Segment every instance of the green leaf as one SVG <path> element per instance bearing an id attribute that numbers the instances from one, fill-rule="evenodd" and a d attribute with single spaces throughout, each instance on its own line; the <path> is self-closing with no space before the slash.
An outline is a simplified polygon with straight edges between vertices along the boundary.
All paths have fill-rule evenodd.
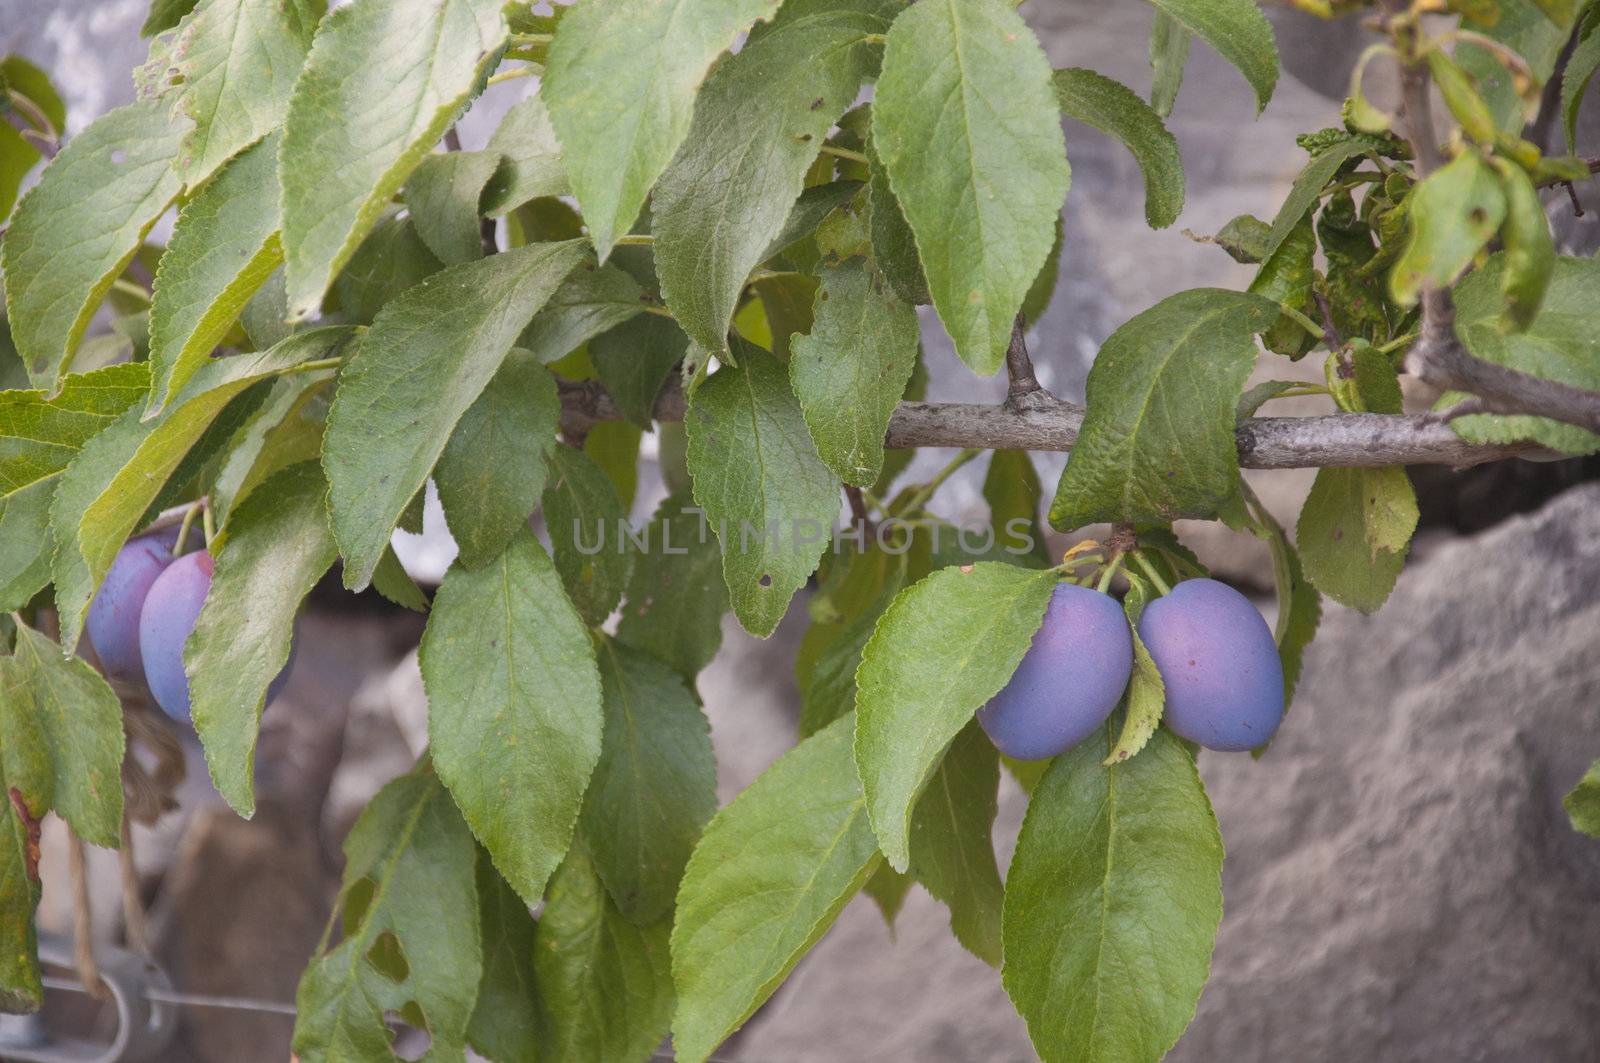
<path id="1" fill-rule="evenodd" d="M 498 0 L 395 0 L 386 3 L 364 2 L 340 8 L 324 18 L 290 100 L 280 158 L 289 317 L 300 321 L 315 315 L 332 280 L 349 259 L 390 200 L 456 117 L 496 62 L 507 31 Z"/>
<path id="2" fill-rule="evenodd" d="M 587 783 L 601 753 L 602 695 L 589 633 L 561 590 L 555 567 L 530 531 L 514 539 L 497 561 L 474 570 L 453 566 L 439 588 L 421 647 L 420 662 L 430 709 L 429 734 L 435 767 L 500 871 L 528 904 L 536 904 L 570 843 Z"/>
<path id="3" fill-rule="evenodd" d="M 40 481 L 6 495 L 0 506 L 0 609 L 11 610 L 23 608 L 49 581 L 51 560 L 54 542 L 49 523 L 49 514 L 54 485 L 53 479 Z"/>
<path id="4" fill-rule="evenodd" d="M 482 258 L 484 250 L 480 221 L 480 203 L 486 187 L 503 161 L 496 152 L 450 152 L 427 155 L 412 174 L 405 188 L 405 202 L 422 240 L 441 261 L 447 264 L 458 264 Z"/>
<path id="5" fill-rule="evenodd" d="M 140 31 L 140 37 L 150 37 L 173 28 L 196 7 L 198 0 L 151 0 L 149 11 Z"/>
<path id="6" fill-rule="evenodd" d="M 1278 305 L 1254 295 L 1218 289 L 1194 289 L 1173 295 L 1131 319 L 1108 338 L 1094 361 L 1087 383 L 1088 412 L 1052 503 L 1049 521 L 1057 528 L 1068 529 L 1103 521 L 1163 523 L 1182 517 L 1210 517 L 1233 490 L 1238 471 L 1233 409 L 1257 357 L 1253 335 L 1278 317 Z"/>
<path id="7" fill-rule="evenodd" d="M 624 514 L 630 512 L 638 484 L 638 466 L 643 434 L 637 425 L 621 421 L 604 421 L 593 425 L 584 441 L 583 452 L 598 465 L 617 493 Z"/>
<path id="8" fill-rule="evenodd" d="M 532 245 L 443 270 L 404 292 L 382 310 L 344 370 L 329 418 L 324 457 L 330 483 L 330 513 L 345 563 L 344 584 L 354 590 L 366 585 L 400 515 L 423 484 L 445 448 L 455 426 L 493 378 L 524 327 L 583 256 L 582 244 L 575 242 Z"/>
<path id="9" fill-rule="evenodd" d="M 780 0 L 726 0 L 717 4 L 696 0 L 586 0 L 561 19 L 551 47 L 542 92 L 561 143 L 572 188 L 601 258 L 606 258 L 617 237 L 629 231 L 647 195 L 689 133 L 697 91 L 713 60 L 756 20 L 772 17 Z"/>
<path id="10" fill-rule="evenodd" d="M 1502 325 L 1503 331 L 1514 332 L 1525 330 L 1537 316 L 1553 273 L 1556 260 L 1556 248 L 1547 218 L 1535 184 L 1523 168 L 1510 160 L 1496 157 L 1491 161 L 1501 176 L 1507 209 L 1500 236 L 1503 247 L 1501 285 L 1506 304 Z"/>
<path id="11" fill-rule="evenodd" d="M 868 192 L 870 234 L 874 263 L 904 301 L 917 305 L 931 304 L 931 297 L 919 257 L 915 237 L 892 190 L 888 175 L 869 139 L 868 148 L 871 164 Z"/>
<path id="12" fill-rule="evenodd" d="M 501 155 L 503 161 L 484 191 L 481 207 L 489 216 L 499 217 L 536 198 L 562 196 L 570 191 L 563 167 L 560 148 L 542 95 L 533 95 L 510 107 L 485 148 L 488 153 Z"/>
<path id="13" fill-rule="evenodd" d="M 1563 806 L 1567 812 L 1574 828 L 1592 837 L 1600 838 L 1600 761 L 1596 761 L 1572 790 L 1563 799 Z"/>
<path id="14" fill-rule="evenodd" d="M 809 333 L 813 325 L 812 311 L 819 287 L 817 277 L 796 273 L 787 273 L 756 279 L 748 287 L 759 299 L 760 315 L 767 327 L 767 335 L 757 338 L 758 333 L 742 331 L 746 338 L 767 349 L 785 361 L 789 360 L 791 339 L 797 334 Z M 746 311 L 754 309 L 754 304 L 746 302 Z"/>
<path id="15" fill-rule="evenodd" d="M 528 351 L 513 348 L 487 386 L 457 422 L 433 472 L 451 534 L 459 546 L 462 564 L 474 568 L 495 559 L 529 520 L 545 487 L 550 452 L 555 448 L 560 404 L 554 377 Z"/>
<path id="16" fill-rule="evenodd" d="M 683 678 L 670 667 L 635 649 L 604 639 L 597 652 L 604 696 L 605 728 L 601 751 L 579 821 L 579 834 L 619 913 L 638 926 L 647 927 L 669 917 L 683 870 L 704 827 L 717 809 L 715 764 L 708 721 Z"/>
<path id="17" fill-rule="evenodd" d="M 172 50 L 178 109 L 193 121 L 193 128 L 185 135 L 176 164 L 190 190 L 198 187 L 239 152 L 279 127 L 287 114 L 294 84 L 309 51 L 316 25 L 325 10 L 325 0 L 263 2 L 259 0 L 206 0 L 182 26 Z"/>
<path id="18" fill-rule="evenodd" d="M 1552 74 L 1569 33 L 1551 21 L 1534 5 L 1540 0 L 1494 0 L 1499 16 L 1491 25 L 1472 23 L 1468 28 L 1506 46 L 1525 60 L 1532 75 L 1532 86 L 1527 99 L 1520 95 L 1518 81 L 1496 51 L 1468 39 L 1459 42 L 1454 57 L 1473 79 L 1479 92 L 1489 104 L 1504 132 L 1517 135 L 1534 116 L 1532 112 L 1539 97 L 1538 89 Z"/>
<path id="19" fill-rule="evenodd" d="M 349 328 L 331 327 L 297 334 L 268 351 L 213 360 L 196 372 L 182 392 L 157 419 L 147 422 L 148 430 L 133 452 L 111 476 L 77 523 L 76 543 L 61 543 L 61 552 L 74 547 L 86 564 L 90 593 L 99 585 L 125 541 L 149 509 L 161 499 L 163 489 L 230 402 L 253 385 L 305 361 L 334 355 L 350 336 Z M 74 646 L 88 598 L 80 602 L 69 596 L 60 610 L 64 646 Z M 59 540 L 63 525 L 52 519 Z M 62 589 L 58 578 L 58 602 Z"/>
<path id="20" fill-rule="evenodd" d="M 1216 821 L 1193 761 L 1179 739 L 1162 729 L 1139 756 L 1107 768 L 1098 763 L 1110 747 L 1109 727 L 1056 759 L 1032 796 L 1007 879 L 1004 915 L 1005 988 L 1027 1023 L 1035 1047 L 1045 1061 L 1088 1060 L 1156 1061 L 1171 1048 L 1188 1024 L 1209 971 L 1211 953 L 1222 912 L 1221 869 L 1224 852 Z"/>
<path id="21" fill-rule="evenodd" d="M 694 483 L 694 497 L 716 529 L 722 548 L 724 574 L 735 614 L 746 629 L 762 638 L 773 633 L 792 597 L 815 569 L 839 511 L 839 482 L 817 455 L 783 365 L 774 356 L 748 344 L 737 344 L 738 366 L 724 365 L 696 390 L 687 414 L 688 464 Z"/>
<path id="22" fill-rule="evenodd" d="M 1057 575 L 989 561 L 962 568 L 941 569 L 899 594 L 882 617 L 866 647 L 858 674 L 855 754 L 876 835 L 889 864 L 904 872 L 910 861 L 912 810 L 952 741 L 975 714 L 1009 680 L 1037 631 Z"/>
<path id="23" fill-rule="evenodd" d="M 845 559 L 834 557 L 831 568 L 844 570 L 837 587 L 831 583 L 810 600 L 811 619 L 796 659 L 796 680 L 801 692 L 800 737 L 808 737 L 854 709 L 856 699 L 856 676 L 865 646 L 874 633 L 879 618 L 906 584 L 908 567 L 904 560 L 879 549 L 869 549 Z"/>
<path id="24" fill-rule="evenodd" d="M 531 1063 L 540 1058 L 539 1047 L 541 1039 L 534 958 L 537 926 L 528 908 L 495 869 L 486 851 L 480 849 L 475 863 L 483 956 L 483 968 L 475 1008 L 466 1034 L 472 1049 L 499 1063 Z"/>
<path id="25" fill-rule="evenodd" d="M 995 859 L 991 834 L 997 807 L 999 761 L 996 749 L 974 719 L 960 731 L 933 774 L 912 815 L 910 873 L 951 910 L 951 928 L 961 945 L 996 968 L 1001 962 L 1001 916 L 1004 891 Z"/>
<path id="26" fill-rule="evenodd" d="M 652 200 L 657 266 L 665 300 L 689 338 L 711 353 L 725 352 L 729 325 L 748 277 L 783 230 L 828 131 L 855 99 L 863 81 L 876 71 L 878 49 L 864 38 L 887 30 L 895 0 L 803 0 L 785 6 L 772 26 L 715 69 L 700 92 L 688 140 L 659 181 Z"/>
<path id="27" fill-rule="evenodd" d="M 1301 173 L 1297 176 L 1274 221 L 1263 245 L 1257 247 L 1252 240 L 1248 249 L 1249 259 L 1242 259 L 1230 249 L 1236 260 L 1265 261 L 1287 240 L 1318 201 L 1324 187 L 1347 163 L 1362 156 L 1371 146 L 1368 140 L 1356 137 L 1340 140 L 1314 154 Z M 1223 235 L 1240 223 L 1248 224 L 1256 221 L 1246 215 L 1234 219 L 1217 238 L 1226 249 L 1230 245 Z"/>
<path id="28" fill-rule="evenodd" d="M 552 363 L 569 354 L 590 339 L 640 314 L 648 300 L 638 283 L 624 270 L 613 264 L 597 266 L 590 259 L 573 271 L 523 332 L 518 344 L 532 351 L 542 363 Z"/>
<path id="29" fill-rule="evenodd" d="M 23 815 L 32 815 L 25 804 L 12 797 L 13 785 L 4 757 L 0 755 L 0 795 L 5 798 L 0 807 L 0 1011 L 11 1013 L 38 1011 L 43 1004 L 43 988 L 37 954 L 35 914 L 42 892 L 38 870 L 39 852 L 38 824 L 24 821 Z M 8 681 L 6 666 L 0 661 L 0 693 Z"/>
<path id="30" fill-rule="evenodd" d="M 916 240 L 932 300 L 963 361 L 983 376 L 994 373 L 1002 362 L 1015 315 L 1050 251 L 1054 221 L 1066 196 L 1070 178 L 1049 65 L 1033 33 L 1003 0 L 926 0 L 906 10 L 891 27 L 874 104 L 872 139 Z"/>
<path id="31" fill-rule="evenodd" d="M 919 328 L 914 308 L 898 298 L 882 276 L 863 259 L 853 258 L 822 270 L 810 335 L 796 337 L 789 363 L 790 380 L 820 459 L 847 483 L 869 487 L 876 481 L 883 465 L 883 439 L 892 413 L 904 392 L 919 353 Z"/>
<path id="32" fill-rule="evenodd" d="M 119 470 L 125 466 L 155 426 L 141 422 L 139 409 L 130 408 L 86 443 L 58 479 L 50 505 L 49 522 L 55 544 L 50 565 L 63 647 L 74 648 L 81 634 L 84 617 L 98 586 L 79 547 L 78 530 L 83 513 L 101 494 Z"/>
<path id="33" fill-rule="evenodd" d="M 0 77 L 8 88 L 17 92 L 34 104 L 58 134 L 65 129 L 67 112 L 65 103 L 45 70 L 21 55 L 12 54 L 0 59 Z"/>
<path id="34" fill-rule="evenodd" d="M 170 242 L 157 271 L 150 317 L 151 413 L 157 411 L 184 386 L 226 336 L 247 303 L 283 260 L 278 235 L 277 137 L 273 135 L 246 150 L 182 207 Z"/>
<path id="35" fill-rule="evenodd" d="M 1148 50 L 1152 76 L 1150 95 L 1151 108 L 1163 119 L 1170 115 L 1180 89 L 1192 41 L 1192 33 L 1164 11 L 1158 9 L 1152 24 Z"/>
<path id="36" fill-rule="evenodd" d="M 712 820 L 691 858 L 679 893 L 677 915 L 671 938 L 672 969 L 679 1002 L 673 1028 L 675 1051 L 684 1063 L 701 1063 L 759 1008 L 823 934 L 880 863 L 849 748 L 854 717 L 847 715 L 782 756 Z"/>
<path id="37" fill-rule="evenodd" d="M 983 487 L 983 495 L 990 508 L 990 521 L 997 544 L 1014 556 L 1041 563 L 1048 562 L 1048 548 L 1040 515 L 1041 483 L 1028 452 L 1019 450 L 994 450 L 991 455 Z"/>
<path id="38" fill-rule="evenodd" d="M 57 481 L 85 443 L 127 409 L 144 399 L 148 386 L 148 367 L 137 362 L 64 377 L 60 393 L 52 399 L 44 390 L 0 392 L 0 610 L 20 609 L 48 582 L 54 543 L 49 524 L 49 509 Z"/>
<path id="39" fill-rule="evenodd" d="M 14 342 L 35 387 L 51 388 L 66 369 L 101 299 L 182 186 L 172 167 L 184 126 L 172 121 L 161 103 L 151 99 L 108 112 L 72 140 L 59 153 L 17 207 L 2 247 L 8 313 Z"/>
<path id="40" fill-rule="evenodd" d="M 272 474 L 300 462 L 319 459 L 334 371 L 317 372 L 303 372 L 284 377 L 273 384 L 266 398 L 226 444 L 221 462 L 208 475 L 206 490 L 214 517 L 224 529 L 231 510 Z"/>
<path id="41" fill-rule="evenodd" d="M 856 199 L 862 185 L 859 181 L 837 180 L 805 188 L 795 202 L 779 234 L 774 238 L 763 255 L 763 261 L 779 257 L 793 245 L 816 232 L 821 223 L 835 211 Z"/>
<path id="42" fill-rule="evenodd" d="M 1155 111 L 1121 83 L 1085 68 L 1071 68 L 1054 71 L 1054 87 L 1062 113 L 1119 139 L 1134 156 L 1144 177 L 1146 190 L 1145 211 L 1148 225 L 1157 229 L 1173 224 L 1181 210 L 1184 198 L 1184 179 L 1178 144 Z"/>
<path id="43" fill-rule="evenodd" d="M 391 547 L 386 550 L 374 572 L 372 587 L 383 598 L 406 609 L 425 614 L 429 608 L 429 600 L 421 589 L 406 571 Z"/>
<path id="44" fill-rule="evenodd" d="M 1410 238 L 1390 277 L 1390 294 L 1402 307 L 1414 305 L 1425 287 L 1447 287 L 1455 282 L 1498 231 L 1507 211 L 1505 196 L 1495 172 L 1474 152 L 1466 151 L 1416 185 L 1409 197 Z"/>
<path id="45" fill-rule="evenodd" d="M 1150 0 L 1159 11 L 1210 45 L 1243 75 L 1254 91 L 1258 114 L 1271 98 L 1279 72 L 1278 57 L 1272 27 L 1253 0 Z"/>
<path id="46" fill-rule="evenodd" d="M 631 423 L 647 429 L 653 421 L 655 402 L 673 369 L 685 356 L 688 338 L 672 319 L 653 314 L 641 314 L 593 338 L 589 344 L 589 354 L 599 380 Z"/>
<path id="47" fill-rule="evenodd" d="M 385 215 L 360 245 L 346 267 L 335 280 L 335 291 L 345 318 L 351 323 L 370 325 L 389 301 L 445 267 L 420 238 L 413 218 Z M 285 301 L 280 300 L 274 311 L 274 319 L 281 320 L 287 312 Z"/>
<path id="48" fill-rule="evenodd" d="M 673 991 L 668 947 L 669 923 L 662 921 L 642 929 L 625 919 L 607 893 L 591 861 L 576 847 L 553 876 L 549 897 L 539 919 L 534 958 L 548 1034 L 541 1047 L 541 1058 L 626 1063 L 647 1058 L 667 1034 L 673 1011 Z"/>
<path id="49" fill-rule="evenodd" d="M 1457 335 L 1471 353 L 1482 359 L 1592 391 L 1600 388 L 1600 308 L 1593 297 L 1600 280 L 1600 260 L 1558 257 L 1541 309 L 1525 331 L 1507 334 L 1501 326 L 1503 254 L 1497 254 L 1482 268 L 1471 273 L 1455 290 Z M 1530 439 L 1567 453 L 1584 454 L 1600 450 L 1600 437 L 1585 430 L 1543 418 L 1524 416 L 1470 415 L 1449 422 L 1459 435 L 1474 442 L 1505 442 Z M 1442 402 L 1458 401 L 1465 396 L 1447 394 Z"/>
<path id="50" fill-rule="evenodd" d="M 1291 704 L 1302 668 L 1304 651 L 1313 639 L 1321 619 L 1321 600 L 1318 592 L 1305 577 L 1300 560 L 1282 527 L 1267 509 L 1255 499 L 1252 492 L 1245 490 L 1242 495 L 1249 500 L 1249 508 L 1238 510 L 1244 520 L 1233 519 L 1226 509 L 1223 516 L 1235 530 L 1248 531 L 1267 543 L 1272 557 L 1277 609 L 1274 634 L 1284 675 L 1286 709 Z"/>
<path id="51" fill-rule="evenodd" d="M 42 159 L 44 155 L 9 122 L 0 122 L 0 222 L 10 215 L 23 180 Z"/>
<path id="52" fill-rule="evenodd" d="M 599 465 L 582 451 L 564 445 L 555 447 L 550 455 L 551 477 L 544 491 L 544 514 L 562 584 L 586 624 L 597 627 L 612 613 L 628 582 L 633 556 L 625 551 L 623 537 L 628 515 L 613 485 Z"/>
<path id="53" fill-rule="evenodd" d="M 111 849 L 120 845 L 123 804 L 121 771 L 124 747 L 121 703 L 103 678 L 82 657 L 63 657 L 60 645 L 25 625 L 17 624 L 13 656 L 0 659 L 0 683 L 6 694 L 0 701 L 0 731 L 5 737 L 5 748 L 1 754 L 7 786 L 20 792 L 35 815 L 54 809 L 84 841 Z"/>
<path id="54" fill-rule="evenodd" d="M 258 729 L 267 689 L 288 661 L 299 606 L 338 556 L 325 510 L 326 481 L 316 461 L 306 461 L 282 471 L 261 485 L 228 517 L 226 542 L 217 554 L 213 579 L 192 633 L 185 644 L 184 663 L 190 682 L 194 725 L 201 738 L 215 788 L 242 816 L 254 813 L 253 776 Z"/>
<path id="55" fill-rule="evenodd" d="M 1305 575 L 1319 591 L 1348 606 L 1369 613 L 1375 611 L 1389 595 L 1404 563 L 1406 549 L 1419 518 L 1415 493 L 1403 467 L 1327 468 L 1319 470 L 1302 510 L 1295 535 Z"/>
<path id="56" fill-rule="evenodd" d="M 299 985 L 293 1050 L 301 1060 L 374 1060 L 392 1056 L 387 1013 L 399 1013 L 426 1029 L 431 1039 L 430 1059 L 462 1059 L 482 965 L 475 872 L 476 854 L 471 835 L 446 791 L 432 773 L 420 772 L 398 778 L 382 789 L 359 818 L 344 844 L 346 863 L 341 894 L 342 941 L 312 959 Z"/>
<path id="57" fill-rule="evenodd" d="M 644 533 L 648 547 L 636 557 L 616 635 L 620 641 L 645 651 L 676 669 L 683 676 L 691 680 L 714 658 L 722 640 L 721 619 L 729 604 L 718 543 L 702 512 L 695 506 L 687 488 L 663 500 Z"/>
<path id="58" fill-rule="evenodd" d="M 1141 751 L 1155 733 L 1164 710 L 1165 684 L 1139 633 L 1138 625 L 1144 607 L 1154 591 L 1144 580 L 1133 574 L 1126 574 L 1130 587 L 1123 601 L 1124 610 L 1128 618 L 1134 653 L 1134 666 L 1125 698 L 1125 712 L 1121 729 L 1103 764 L 1108 767 L 1128 759 Z"/>
<path id="59" fill-rule="evenodd" d="M 1595 14 L 1600 8 L 1591 8 L 1576 45 L 1568 60 L 1562 76 L 1560 107 L 1563 127 L 1569 151 L 1577 152 L 1577 121 L 1580 107 L 1596 72 L 1600 70 L 1600 14 Z"/>

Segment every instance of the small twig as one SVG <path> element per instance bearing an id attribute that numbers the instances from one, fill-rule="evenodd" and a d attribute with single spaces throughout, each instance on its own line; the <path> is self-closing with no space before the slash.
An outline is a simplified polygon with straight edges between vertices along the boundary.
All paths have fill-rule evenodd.
<path id="1" fill-rule="evenodd" d="M 125 929 L 124 938 L 130 950 L 147 957 L 150 953 L 147 924 L 141 896 L 135 858 L 131 819 L 124 814 L 121 833 L 121 847 L 118 853 Z"/>
<path id="2" fill-rule="evenodd" d="M 1349 353 L 1345 351 L 1345 344 L 1334 322 L 1331 305 L 1325 294 L 1321 291 L 1313 290 L 1313 297 L 1318 307 L 1321 319 L 1322 336 L 1330 351 L 1340 352 L 1341 365 L 1348 366 Z"/>
<path id="3" fill-rule="evenodd" d="M 1582 217 L 1586 215 L 1578 195 L 1575 185 L 1572 181 L 1561 181 L 1560 184 L 1565 191 L 1572 205 L 1574 217 Z"/>
<path id="4" fill-rule="evenodd" d="M 1005 360 L 1008 377 L 1008 392 L 1005 405 L 1015 409 L 1021 409 L 1032 405 L 1035 396 L 1046 394 L 1037 379 L 1026 344 L 1024 317 L 1019 311 L 1014 320 Z"/>
<path id="5" fill-rule="evenodd" d="M 92 907 L 87 876 L 85 843 L 69 827 L 69 873 L 73 895 L 74 939 L 74 961 L 80 980 L 90 995 L 101 1000 L 108 999 L 109 993 L 101 978 L 93 947 Z"/>
<path id="6" fill-rule="evenodd" d="M 853 485 L 846 484 L 843 489 L 854 520 L 864 525 L 869 522 L 869 515 L 860 488 Z"/>

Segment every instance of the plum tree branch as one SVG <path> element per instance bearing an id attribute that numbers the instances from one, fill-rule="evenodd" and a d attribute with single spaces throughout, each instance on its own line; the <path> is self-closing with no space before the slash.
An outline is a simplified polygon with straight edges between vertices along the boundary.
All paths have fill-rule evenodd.
<path id="1" fill-rule="evenodd" d="M 1427 416 L 1368 414 L 1284 418 L 1258 417 L 1241 420 L 1235 432 L 1241 466 L 1260 469 L 1407 464 L 1466 466 L 1518 456 L 1543 456 L 1550 453 L 1532 444 L 1475 445 L 1460 438 L 1449 426 Z M 1053 397 L 1042 388 L 1032 393 L 1027 407 L 952 403 L 900 402 L 892 415 L 884 445 L 893 449 L 932 447 L 1068 451 L 1075 443 L 1084 418 L 1083 406 Z M 622 411 L 597 381 L 559 382 L 563 432 L 581 432 L 599 421 L 622 420 Z M 682 420 L 686 408 L 681 390 L 675 377 L 657 399 L 654 414 L 661 421 Z"/>

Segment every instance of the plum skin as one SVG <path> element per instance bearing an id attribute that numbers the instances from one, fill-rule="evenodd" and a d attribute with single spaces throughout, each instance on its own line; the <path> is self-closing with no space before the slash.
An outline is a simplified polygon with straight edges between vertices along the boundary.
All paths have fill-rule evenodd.
<path id="1" fill-rule="evenodd" d="M 1263 617 L 1244 595 L 1224 583 L 1209 579 L 1192 579 L 1177 584 L 1170 593 L 1145 606 L 1138 631 L 1165 684 L 1164 722 L 1175 733 L 1213 751 L 1242 751 L 1257 748 L 1272 738 L 1284 714 L 1284 676 L 1274 637 Z"/>
<path id="2" fill-rule="evenodd" d="M 131 539 L 120 550 L 90 606 L 86 620 L 86 631 L 104 672 L 114 679 L 133 684 L 143 684 L 145 676 L 140 649 L 140 617 L 147 594 L 156 580 L 173 562 L 172 548 L 176 543 L 179 530 L 175 527 L 164 531 Z"/>
<path id="3" fill-rule="evenodd" d="M 139 637 L 146 682 L 158 705 L 172 718 L 187 721 L 190 717 L 190 691 L 183 665 L 184 644 L 193 630 L 211 583 L 215 560 L 204 550 L 185 556 L 172 563 L 157 579 L 147 594 L 139 622 Z"/>
<path id="4" fill-rule="evenodd" d="M 168 716 L 183 722 L 191 722 L 190 688 L 183 661 L 184 646 L 195 626 L 210 586 L 214 569 L 214 558 L 204 550 L 177 559 L 161 574 L 150 588 L 139 621 L 141 655 L 146 682 L 157 703 Z M 291 641 L 290 657 L 266 691 L 263 706 L 274 700 L 287 681 L 295 646 Z"/>
<path id="5" fill-rule="evenodd" d="M 1133 660 L 1131 631 L 1120 604 L 1099 591 L 1065 582 L 1055 586 L 1040 627 L 1011 680 L 977 714 L 981 725 L 999 751 L 1017 760 L 1036 760 L 1055 756 L 1084 740 L 1104 723 L 1117 705 L 1130 677 Z"/>

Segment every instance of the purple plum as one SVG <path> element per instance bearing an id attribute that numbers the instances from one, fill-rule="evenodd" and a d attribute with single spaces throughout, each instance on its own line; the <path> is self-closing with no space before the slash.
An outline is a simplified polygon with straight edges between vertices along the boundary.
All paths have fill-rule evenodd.
<path id="1" fill-rule="evenodd" d="M 1138 630 L 1165 684 L 1164 722 L 1175 734 L 1216 751 L 1241 751 L 1257 748 L 1272 738 L 1284 713 L 1284 681 L 1282 667 L 1271 629 L 1249 600 L 1230 586 L 1208 578 L 1180 582 L 1170 593 L 1150 603 L 1143 612 Z"/>
<path id="2" fill-rule="evenodd" d="M 190 691 L 183 664 L 184 644 L 193 630 L 211 583 L 215 560 L 204 550 L 184 556 L 172 563 L 150 587 L 139 621 L 139 638 L 146 681 L 157 703 L 172 718 L 185 721 L 190 719 Z"/>
<path id="3" fill-rule="evenodd" d="M 87 634 L 105 673 L 116 680 L 136 685 L 144 683 L 144 671 L 141 658 L 139 618 L 150 587 L 173 561 L 171 550 L 176 543 L 179 529 L 175 527 L 129 540 L 118 553 L 88 611 L 86 623 Z"/>
<path id="4" fill-rule="evenodd" d="M 1104 723 L 1118 703 L 1130 677 L 1133 658 L 1131 632 L 1120 604 L 1105 594 L 1076 584 L 1063 583 L 1056 585 L 1039 630 L 1009 683 L 978 712 L 978 720 L 996 747 L 1009 756 L 1023 761 L 1053 757 L 1084 740 Z"/>
<path id="5" fill-rule="evenodd" d="M 190 691 L 183 660 L 184 646 L 194 627 L 210 587 L 215 560 L 204 550 L 177 559 L 163 572 L 149 589 L 139 623 L 142 664 L 147 683 L 159 706 L 172 718 L 186 722 L 191 720 Z M 263 704 L 270 704 L 286 684 L 296 645 L 292 640 L 288 660 L 269 686 Z"/>

